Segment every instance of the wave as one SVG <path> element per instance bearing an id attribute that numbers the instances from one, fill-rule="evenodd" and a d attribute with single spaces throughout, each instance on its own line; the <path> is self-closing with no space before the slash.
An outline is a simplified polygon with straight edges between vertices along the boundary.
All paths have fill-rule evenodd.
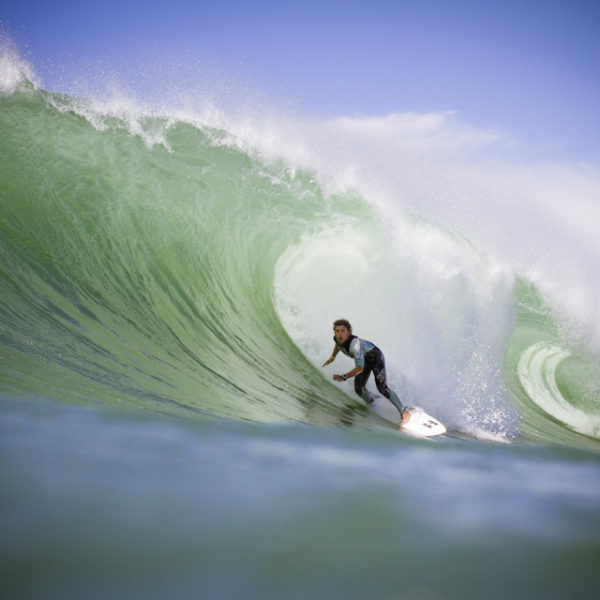
<path id="1" fill-rule="evenodd" d="M 265 422 L 297 421 L 322 425 L 391 426 L 395 410 L 383 403 L 377 415 L 352 397 L 351 386 L 335 386 L 320 365 L 331 352 L 331 322 L 341 316 L 351 319 L 358 333 L 376 342 L 386 353 L 390 382 L 408 402 L 424 406 L 454 429 L 490 439 L 556 439 L 555 427 L 566 444 L 600 437 L 597 424 L 600 412 L 597 309 L 592 301 L 598 290 L 598 252 L 583 221 L 556 219 L 562 197 L 542 205 L 528 197 L 547 189 L 547 182 L 514 189 L 539 172 L 511 171 L 511 181 L 499 182 L 507 167 L 489 154 L 499 137 L 467 127 L 451 115 L 396 115 L 380 119 L 308 119 L 293 115 L 224 112 L 209 106 L 193 111 L 147 109 L 122 99 L 108 103 L 50 92 L 31 83 L 32 75 L 10 57 L 3 58 L 0 94 L 1 263 L 1 392 L 16 395 L 41 395 L 69 402 L 113 403 L 196 418 L 214 416 Z M 580 171 L 561 186 L 577 182 L 577 191 L 598 189 L 594 173 Z M 546 368 L 548 348 L 555 357 L 571 356 L 563 374 Z M 574 201 L 589 208 L 585 193 Z"/>
<path id="2" fill-rule="evenodd" d="M 529 397 L 547 414 L 576 431 L 594 438 L 600 438 L 600 419 L 582 410 L 577 408 L 567 401 L 560 391 L 557 382 L 557 370 L 560 364 L 572 354 L 567 350 L 552 344 L 540 343 L 528 348 L 522 355 L 519 361 L 518 374 L 521 384 Z"/>

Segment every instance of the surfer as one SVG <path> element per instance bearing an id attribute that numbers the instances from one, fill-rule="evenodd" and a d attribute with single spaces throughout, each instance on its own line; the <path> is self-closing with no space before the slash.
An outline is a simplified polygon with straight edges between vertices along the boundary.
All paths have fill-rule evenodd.
<path id="1" fill-rule="evenodd" d="M 395 392 L 388 388 L 386 380 L 385 363 L 384 355 L 379 348 L 370 342 L 359 338 L 352 334 L 352 327 L 348 320 L 340 319 L 335 321 L 333 325 L 335 345 L 331 356 L 322 366 L 326 366 L 333 362 L 340 351 L 355 360 L 355 367 L 346 374 L 333 374 L 333 380 L 341 382 L 354 377 L 354 391 L 369 404 L 373 402 L 373 398 L 370 392 L 365 387 L 370 374 L 374 372 L 376 385 L 379 392 L 391 402 L 400 412 L 402 425 L 410 420 L 410 413 L 403 405 Z"/>

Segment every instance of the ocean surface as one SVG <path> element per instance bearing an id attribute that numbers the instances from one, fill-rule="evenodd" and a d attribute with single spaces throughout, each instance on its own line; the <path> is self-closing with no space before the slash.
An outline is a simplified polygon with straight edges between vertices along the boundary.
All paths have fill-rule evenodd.
<path id="1" fill-rule="evenodd" d="M 386 118 L 317 119 L 264 110 L 227 112 L 208 105 L 175 109 L 46 91 L 19 57 L 6 51 L 0 60 L 0 560 L 3 588 L 10 598 L 132 598 L 422 600 L 596 598 L 600 550 L 600 247 L 589 229 L 598 215 L 596 171 L 520 164 L 486 154 L 489 140 L 446 115 L 392 115 Z M 381 396 L 368 408 L 353 393 L 352 383 L 334 384 L 332 375 L 353 367 L 345 356 L 322 369 L 332 349 L 332 321 L 348 317 L 357 333 L 381 347 L 386 357 L 389 385 L 409 404 L 421 406 L 448 425 L 448 435 L 425 441 L 398 432 L 396 410 Z M 448 139 L 460 138 L 460 152 Z"/>

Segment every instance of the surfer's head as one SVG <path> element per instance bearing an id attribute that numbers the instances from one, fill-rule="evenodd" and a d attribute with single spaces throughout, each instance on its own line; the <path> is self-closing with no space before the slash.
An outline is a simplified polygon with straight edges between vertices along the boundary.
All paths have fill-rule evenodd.
<path id="1" fill-rule="evenodd" d="M 337 319 L 333 325 L 334 335 L 337 342 L 343 344 L 348 339 L 352 332 L 352 327 L 348 320 L 342 319 Z"/>
<path id="2" fill-rule="evenodd" d="M 333 328 L 335 332 L 336 327 L 341 326 L 345 327 L 348 331 L 350 333 L 352 333 L 352 327 L 349 321 L 345 319 L 337 319 L 333 324 Z"/>

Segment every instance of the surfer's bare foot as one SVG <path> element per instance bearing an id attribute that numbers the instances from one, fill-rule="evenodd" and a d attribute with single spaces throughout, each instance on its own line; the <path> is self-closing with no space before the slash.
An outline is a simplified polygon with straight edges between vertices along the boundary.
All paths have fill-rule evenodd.
<path id="1" fill-rule="evenodd" d="M 405 409 L 401 414 L 401 423 L 399 424 L 403 425 L 407 423 L 410 419 L 410 413 L 409 411 Z"/>

